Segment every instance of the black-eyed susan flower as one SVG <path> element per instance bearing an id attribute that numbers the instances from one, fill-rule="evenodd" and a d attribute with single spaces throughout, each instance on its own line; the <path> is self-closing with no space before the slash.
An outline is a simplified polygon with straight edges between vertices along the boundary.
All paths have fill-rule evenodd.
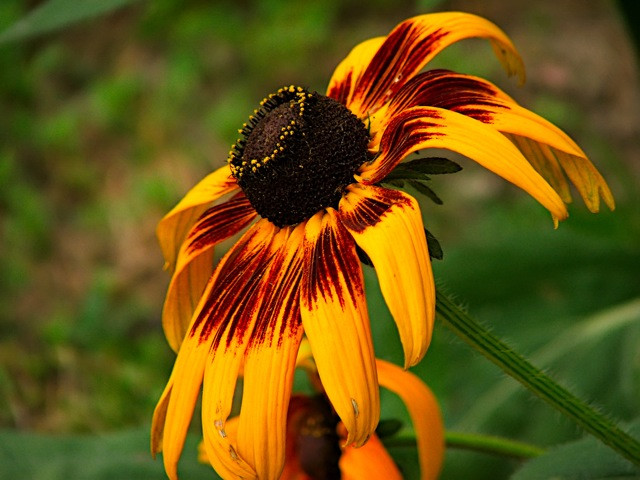
<path id="1" fill-rule="evenodd" d="M 407 367 L 421 360 L 429 344 L 434 318 L 434 285 L 421 214 L 416 200 L 406 193 L 381 187 L 380 183 L 408 154 L 432 148 L 453 150 L 475 161 L 529 193 L 549 210 L 556 222 L 567 217 L 565 202 L 571 201 L 566 177 L 576 186 L 590 210 L 598 211 L 600 197 L 613 209 L 613 198 L 604 180 L 579 147 L 558 128 L 524 108 L 491 83 L 476 77 L 442 70 L 419 72 L 441 49 L 469 36 L 488 39 L 508 73 L 524 78 L 523 62 L 508 37 L 495 25 L 479 17 L 461 13 L 440 13 L 415 17 L 399 24 L 388 36 L 371 39 L 356 46 L 335 70 L 325 95 L 294 86 L 283 88 L 266 98 L 241 130 L 242 136 L 230 152 L 228 164 L 206 177 L 159 223 L 158 234 L 171 278 L 162 319 L 168 342 L 178 353 L 173 372 L 157 407 L 152 428 L 152 451 L 163 453 L 166 472 L 177 479 L 177 465 L 196 401 L 202 388 L 202 426 L 207 454 L 215 469 L 224 477 L 278 478 L 284 463 L 286 419 L 296 355 L 303 333 L 308 338 L 326 394 L 346 430 L 346 445 L 362 446 L 373 433 L 379 417 L 378 382 L 358 250 L 362 250 L 375 266 L 381 290 L 398 328 Z M 237 436 L 232 441 L 226 427 L 239 374 L 244 376 Z M 213 246 L 246 228 L 244 233 L 214 268 Z"/>

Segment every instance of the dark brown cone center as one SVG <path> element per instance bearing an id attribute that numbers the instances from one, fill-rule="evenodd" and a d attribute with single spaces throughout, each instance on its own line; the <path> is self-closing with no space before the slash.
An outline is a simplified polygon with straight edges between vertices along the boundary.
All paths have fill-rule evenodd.
<path id="1" fill-rule="evenodd" d="M 264 100 L 260 108 L 241 132 L 245 137 L 238 141 L 232 150 L 229 160 L 232 172 L 241 187 L 258 214 L 280 227 L 297 224 L 309 218 L 322 209 L 337 206 L 346 186 L 354 182 L 353 176 L 361 165 L 369 159 L 368 146 L 369 136 L 364 124 L 348 108 L 331 98 L 296 87 L 286 87 Z"/>

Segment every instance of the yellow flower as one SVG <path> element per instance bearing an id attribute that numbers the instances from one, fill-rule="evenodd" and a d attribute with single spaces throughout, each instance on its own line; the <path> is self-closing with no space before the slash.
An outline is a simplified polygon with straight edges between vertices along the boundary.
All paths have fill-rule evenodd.
<path id="1" fill-rule="evenodd" d="M 442 70 L 419 73 L 434 56 L 449 44 L 468 37 L 488 38 L 508 73 L 524 77 L 522 61 L 508 37 L 490 21 L 463 13 L 438 13 L 411 18 L 398 25 L 388 36 L 371 39 L 356 46 L 335 70 L 325 95 L 290 85 L 267 97 L 241 130 L 243 137 L 232 147 L 227 165 L 207 176 L 158 224 L 158 235 L 171 279 L 163 313 L 163 324 L 169 343 L 178 354 L 171 377 L 155 411 L 152 429 L 152 452 L 162 451 L 167 474 L 174 480 L 186 433 L 202 386 L 202 429 L 208 457 L 219 474 L 228 477 L 278 478 L 283 467 L 286 417 L 297 350 L 303 334 L 308 338 L 326 394 L 347 432 L 346 445 L 361 446 L 372 435 L 379 418 L 378 382 L 360 261 L 363 251 L 373 264 L 386 302 L 398 328 L 405 355 L 405 368 L 420 361 L 429 345 L 434 321 L 435 291 L 421 214 L 416 199 L 405 193 L 378 185 L 407 154 L 436 147 L 463 154 L 529 193 L 550 211 L 556 221 L 567 218 L 566 204 L 570 199 L 565 173 L 593 212 L 598 210 L 600 196 L 613 209 L 613 198 L 604 180 L 575 143 L 558 128 L 519 105 L 497 87 L 479 78 Z M 236 444 L 224 432 L 241 368 L 244 378 Z M 213 269 L 213 246 L 246 228 L 245 232 Z"/>

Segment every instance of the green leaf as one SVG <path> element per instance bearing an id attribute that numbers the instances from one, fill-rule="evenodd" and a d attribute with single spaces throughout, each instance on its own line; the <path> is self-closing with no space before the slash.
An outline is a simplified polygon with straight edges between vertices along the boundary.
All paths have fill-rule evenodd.
<path id="1" fill-rule="evenodd" d="M 443 260 L 443 251 L 439 242 L 425 227 L 424 229 L 426 235 L 428 251 L 429 251 L 429 256 L 438 260 Z"/>
<path id="2" fill-rule="evenodd" d="M 376 429 L 376 433 L 378 437 L 382 439 L 393 436 L 399 432 L 404 426 L 402 421 L 398 419 L 393 418 L 389 419 L 381 419 Z"/>
<path id="3" fill-rule="evenodd" d="M 5 430 L 0 432 L 0 477 L 10 479 L 65 480 L 158 479 L 166 478 L 161 458 L 152 459 L 149 449 L 149 427 L 142 427 L 138 429 L 104 435 L 46 435 Z M 197 463 L 197 449 L 198 437 L 189 434 L 179 467 L 181 478 L 200 479 L 213 479 L 218 478 L 209 466 Z"/>
<path id="4" fill-rule="evenodd" d="M 439 205 L 443 205 L 443 202 L 432 189 L 425 184 L 419 181 L 409 180 L 408 183 L 416 190 L 428 198 L 435 203 Z"/>
<path id="5" fill-rule="evenodd" d="M 462 167 L 448 159 L 440 157 L 431 157 L 427 158 L 423 158 L 401 163 L 385 178 L 385 180 L 408 179 L 415 179 L 428 180 L 427 175 L 451 174 L 462 170 Z"/>
<path id="6" fill-rule="evenodd" d="M 49 0 L 32 10 L 23 17 L 0 34 L 0 45 L 8 43 L 27 39 L 65 27 L 75 23 L 101 15 L 135 2 L 140 0 Z"/>
<path id="7" fill-rule="evenodd" d="M 546 454 L 529 461 L 511 477 L 511 480 L 535 480 L 552 478 L 558 480 L 580 479 L 584 480 L 607 479 L 623 479 L 640 478 L 640 469 L 616 454 L 592 437 L 588 437 L 583 439 L 565 444 L 552 449 Z M 640 422 L 635 422 L 635 428 L 629 429 L 636 435 L 640 434 Z"/>

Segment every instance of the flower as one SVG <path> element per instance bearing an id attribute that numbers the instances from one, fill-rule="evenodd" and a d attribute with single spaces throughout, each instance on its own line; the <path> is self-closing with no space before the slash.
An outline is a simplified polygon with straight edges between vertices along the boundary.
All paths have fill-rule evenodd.
<path id="1" fill-rule="evenodd" d="M 613 198 L 604 180 L 579 147 L 561 130 L 523 107 L 486 80 L 445 70 L 420 71 L 437 53 L 452 43 L 468 37 L 488 38 L 507 72 L 524 78 L 523 62 L 509 39 L 494 23 L 464 12 L 421 15 L 400 23 L 388 36 L 370 39 L 356 46 L 336 68 L 325 96 L 293 85 L 266 97 L 241 131 L 243 137 L 232 147 L 227 164 L 202 180 L 159 222 L 158 235 L 171 278 L 163 313 L 164 333 L 177 356 L 173 371 L 156 408 L 152 428 L 152 453 L 162 451 L 167 475 L 174 480 L 186 433 L 201 389 L 204 444 L 210 461 L 222 477 L 278 478 L 284 464 L 286 420 L 296 356 L 303 333 L 308 338 L 326 394 L 346 430 L 346 445 L 362 446 L 373 433 L 379 418 L 378 373 L 376 369 L 360 259 L 366 255 L 374 265 L 383 295 L 398 328 L 407 367 L 420 361 L 429 344 L 434 321 L 435 291 L 421 214 L 416 199 L 403 192 L 381 187 L 380 183 L 408 154 L 432 148 L 450 149 L 475 161 L 529 193 L 550 211 L 556 223 L 568 217 L 565 203 L 571 200 L 565 173 L 593 212 L 598 210 L 600 197 L 613 209 Z M 244 375 L 237 439 L 224 433 L 238 377 Z M 245 232 L 213 268 L 213 247 L 246 228 Z"/>
<path id="2" fill-rule="evenodd" d="M 285 463 L 280 480 L 308 480 L 332 478 L 340 478 L 344 480 L 375 479 L 393 480 L 402 478 L 400 471 L 375 432 L 362 447 L 345 446 L 345 430 L 326 398 L 314 363 L 307 351 L 298 358 L 298 365 L 306 370 L 316 391 L 314 395 L 296 393 L 292 395 L 287 414 L 286 446 Z M 437 478 L 443 462 L 445 442 L 443 421 L 436 398 L 429 388 L 416 376 L 391 363 L 376 358 L 376 364 L 380 385 L 397 394 L 406 405 L 413 424 L 416 436 L 421 477 L 426 480 Z M 227 421 L 225 433 L 234 439 L 238 424 L 238 416 Z M 202 442 L 199 447 L 199 460 L 204 463 L 210 463 Z"/>

